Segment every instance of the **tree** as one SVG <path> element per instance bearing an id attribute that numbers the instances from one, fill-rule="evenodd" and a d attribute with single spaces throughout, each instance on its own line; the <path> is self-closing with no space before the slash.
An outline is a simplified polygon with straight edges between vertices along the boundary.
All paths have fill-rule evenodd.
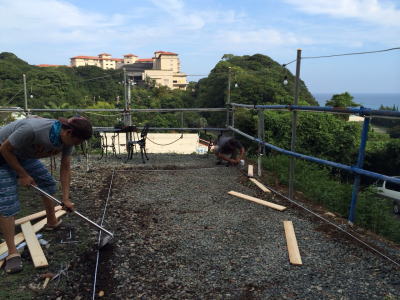
<path id="1" fill-rule="evenodd" d="M 325 106 L 340 107 L 356 107 L 361 105 L 353 101 L 354 97 L 349 94 L 348 92 L 345 92 L 341 94 L 336 94 L 332 96 L 331 100 L 329 100 L 327 101 Z"/>
<path id="2" fill-rule="evenodd" d="M 340 107 L 340 108 L 361 106 L 353 101 L 354 97 L 352 96 L 347 92 L 345 92 L 345 93 L 333 95 L 331 99 L 327 101 L 325 106 Z M 347 114 L 339 114 L 338 117 L 343 119 L 347 121 L 349 120 L 349 115 Z"/>

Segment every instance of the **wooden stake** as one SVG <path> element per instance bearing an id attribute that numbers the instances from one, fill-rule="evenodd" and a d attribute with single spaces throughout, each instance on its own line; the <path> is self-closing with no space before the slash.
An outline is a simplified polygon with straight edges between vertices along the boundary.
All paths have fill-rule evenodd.
<path id="1" fill-rule="evenodd" d="M 35 233 L 39 231 L 44 227 L 47 222 L 47 218 L 44 218 L 44 219 L 38 222 L 33 225 L 34 231 Z M 15 245 L 17 245 L 25 240 L 24 234 L 22 233 L 18 233 L 20 234 L 15 235 L 14 239 Z M 0 255 L 4 254 L 8 250 L 7 246 L 5 242 L 4 242 L 0 244 Z M 65 210 L 61 210 L 55 213 L 56 217 L 57 219 L 67 213 L 66 212 Z"/>
<path id="2" fill-rule="evenodd" d="M 19 225 L 29 221 L 31 221 L 41 217 L 46 216 L 46 211 L 44 210 L 39 212 L 38 212 L 34 214 L 29 215 L 16 220 L 15 221 L 15 225 Z M 62 209 L 62 206 L 57 206 L 54 208 L 55 212 L 56 212 Z"/>
<path id="3" fill-rule="evenodd" d="M 248 195 L 233 191 L 229 191 L 228 194 L 241 198 L 247 200 L 269 207 L 279 211 L 282 211 L 286 209 L 286 207 L 263 200 Z"/>
<path id="4" fill-rule="evenodd" d="M 40 244 L 35 235 L 35 232 L 31 222 L 27 222 L 20 225 L 23 233 L 31 255 L 34 266 L 37 268 L 47 267 L 48 263 L 42 248 Z"/>
<path id="5" fill-rule="evenodd" d="M 284 221 L 284 227 L 288 250 L 290 263 L 294 265 L 302 265 L 302 262 L 296 238 L 292 221 Z"/>
<path id="6" fill-rule="evenodd" d="M 43 285 L 42 287 L 44 290 L 47 286 L 50 280 L 51 279 L 47 277 L 47 279 L 46 277 Z"/>
<path id="7" fill-rule="evenodd" d="M 260 182 L 258 181 L 254 178 L 249 178 L 249 180 L 259 187 L 262 191 L 269 193 L 271 193 L 271 191 Z"/>
<path id="8" fill-rule="evenodd" d="M 248 175 L 246 176 L 251 177 L 255 176 L 254 175 L 253 169 L 253 165 L 250 165 L 249 163 L 248 168 Z"/>

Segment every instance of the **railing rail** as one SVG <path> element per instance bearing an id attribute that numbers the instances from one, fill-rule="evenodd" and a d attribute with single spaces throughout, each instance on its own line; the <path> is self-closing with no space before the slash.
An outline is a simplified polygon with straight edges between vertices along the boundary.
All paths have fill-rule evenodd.
<path id="1" fill-rule="evenodd" d="M 305 111 L 326 112 L 342 114 L 356 114 L 362 116 L 368 116 L 387 117 L 400 118 L 400 112 L 398 111 L 376 110 L 368 108 L 362 107 L 344 107 L 344 108 L 325 106 L 326 107 L 312 106 L 290 105 L 251 105 L 245 104 L 231 103 L 232 107 L 237 107 L 253 109 L 272 110 L 277 110 L 300 111 Z"/>

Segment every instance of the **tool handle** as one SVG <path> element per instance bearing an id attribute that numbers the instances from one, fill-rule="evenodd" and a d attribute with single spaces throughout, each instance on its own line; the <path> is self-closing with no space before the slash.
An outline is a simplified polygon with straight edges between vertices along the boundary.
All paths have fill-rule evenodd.
<path id="1" fill-rule="evenodd" d="M 87 222 L 93 225 L 104 232 L 113 237 L 113 234 L 107 230 L 91 220 L 77 211 L 75 210 L 71 211 L 80 217 Z M 59 205 L 63 205 L 63 203 L 59 200 L 41 189 L 39 187 L 32 185 L 31 185 L 35 190 L 39 192 L 43 195 L 59 204 Z"/>

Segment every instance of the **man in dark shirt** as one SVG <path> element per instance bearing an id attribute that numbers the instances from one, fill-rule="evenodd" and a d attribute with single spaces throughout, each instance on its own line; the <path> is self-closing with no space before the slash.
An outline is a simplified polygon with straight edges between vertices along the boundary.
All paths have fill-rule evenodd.
<path id="1" fill-rule="evenodd" d="M 226 136 L 221 136 L 217 142 L 217 146 L 215 150 L 215 155 L 217 156 L 218 162 L 219 164 L 223 160 L 227 161 L 227 164 L 237 165 L 243 158 L 245 153 L 245 149 L 239 141 L 232 137 Z"/>

